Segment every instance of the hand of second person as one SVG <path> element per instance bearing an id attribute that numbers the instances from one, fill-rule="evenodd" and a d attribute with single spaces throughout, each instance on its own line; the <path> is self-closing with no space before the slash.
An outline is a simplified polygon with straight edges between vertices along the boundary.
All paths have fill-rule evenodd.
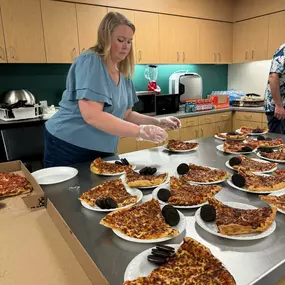
<path id="1" fill-rule="evenodd" d="M 274 115 L 278 120 L 282 120 L 285 119 L 285 110 L 283 106 L 277 106 L 276 104 L 275 109 Z"/>
<path id="2" fill-rule="evenodd" d="M 181 126 L 181 122 L 178 118 L 171 116 L 170 117 L 166 117 L 160 118 L 158 119 L 159 123 L 159 126 L 164 129 L 170 130 L 179 129 Z"/>
<path id="3" fill-rule="evenodd" d="M 161 143 L 165 140 L 167 139 L 168 135 L 163 129 L 157 126 L 151 125 L 141 125 L 140 128 L 140 134 L 137 140 L 142 141 L 140 140 L 146 141 L 150 141 L 156 143 Z"/>

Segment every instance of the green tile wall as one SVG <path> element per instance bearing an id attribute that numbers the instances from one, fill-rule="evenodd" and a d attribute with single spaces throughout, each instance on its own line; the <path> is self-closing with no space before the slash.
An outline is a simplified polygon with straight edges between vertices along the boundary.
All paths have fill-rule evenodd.
<path id="1" fill-rule="evenodd" d="M 65 87 L 66 78 L 70 65 L 71 64 L 0 64 L 0 94 L 8 90 L 17 89 L 29 89 L 36 97 L 38 101 L 43 100 L 47 100 L 49 105 L 53 104 L 57 105 L 60 100 Z M 158 83 L 163 93 L 168 93 L 168 78 L 174 71 L 181 70 L 188 70 L 200 74 L 203 79 L 203 98 L 213 90 L 227 90 L 228 65 L 158 65 Z M 147 90 L 148 81 L 144 77 L 144 70 L 147 65 L 138 65 L 137 64 L 133 81 L 138 91 Z"/>

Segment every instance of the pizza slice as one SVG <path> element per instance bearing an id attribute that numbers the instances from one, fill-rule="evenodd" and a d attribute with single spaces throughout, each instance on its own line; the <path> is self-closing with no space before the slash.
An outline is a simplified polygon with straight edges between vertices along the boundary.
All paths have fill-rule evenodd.
<path id="1" fill-rule="evenodd" d="M 269 171 L 277 167 L 278 164 L 276 163 L 264 162 L 257 161 L 247 157 L 248 156 L 242 155 L 238 155 L 237 158 L 240 162 L 239 164 L 231 166 L 236 170 L 237 170 L 242 167 L 247 169 L 248 171 L 255 172 L 260 172 Z"/>
<path id="2" fill-rule="evenodd" d="M 191 150 L 198 146 L 198 143 L 190 142 L 185 142 L 178 140 L 169 140 L 167 146 L 168 149 L 173 151 L 182 150 Z"/>
<path id="3" fill-rule="evenodd" d="M 243 134 L 232 132 L 228 133 L 216 133 L 216 137 L 217 136 L 222 139 L 235 140 L 244 140 L 247 136 L 247 134 Z"/>
<path id="4" fill-rule="evenodd" d="M 241 126 L 240 128 L 240 132 L 248 134 L 251 133 L 257 133 L 255 134 L 263 133 L 268 131 L 268 128 L 264 127 L 266 128 L 262 128 L 256 127 L 256 128 L 245 126 Z"/>
<path id="5" fill-rule="evenodd" d="M 217 200 L 213 198 L 209 200 L 209 204 L 215 207 L 216 211 L 216 223 L 219 233 L 226 235 L 237 235 L 253 233 L 258 232 L 263 232 L 267 230 L 272 224 L 275 218 L 277 209 L 274 207 L 267 207 L 255 209 L 241 209 L 230 207 Z"/>
<path id="6" fill-rule="evenodd" d="M 100 158 L 97 158 L 91 163 L 90 168 L 91 172 L 92 172 L 99 175 L 102 174 L 111 174 L 122 173 L 126 171 L 126 169 L 130 169 L 133 167 L 130 165 L 121 165 L 113 163 L 107 162 Z"/>
<path id="7" fill-rule="evenodd" d="M 178 235 L 179 231 L 174 229 L 166 223 L 161 211 L 158 200 L 152 200 L 142 204 L 118 210 L 110 213 L 104 218 L 100 222 L 101 225 L 117 230 L 130 237 L 144 240 L 148 240 L 161 238 L 166 237 L 173 237 Z"/>
<path id="8" fill-rule="evenodd" d="M 180 206 L 187 206 L 198 205 L 207 202 L 209 198 L 213 197 L 215 195 L 220 191 L 221 191 L 222 187 L 215 185 L 195 185 L 187 183 L 177 178 L 172 176 L 170 179 L 170 197 L 168 201 L 168 204 Z"/>
<path id="9" fill-rule="evenodd" d="M 189 171 L 185 174 L 180 177 L 184 181 L 194 182 L 205 183 L 214 182 L 218 181 L 223 180 L 229 177 L 228 173 L 226 171 L 217 169 L 212 169 L 208 167 L 195 165 L 196 164 L 189 164 Z"/>
<path id="10" fill-rule="evenodd" d="M 127 169 L 126 174 L 126 182 L 128 186 L 133 187 L 146 187 L 157 186 L 165 182 L 169 174 L 165 173 L 157 175 L 143 175 L 138 173 L 131 169 Z"/>
<path id="11" fill-rule="evenodd" d="M 176 252 L 175 256 L 171 258 L 164 264 L 155 269 L 146 277 L 139 277 L 135 280 L 131 281 L 125 281 L 123 285 L 156 285 L 161 284 L 165 285 L 200 284 L 217 284 L 232 285 L 236 284 L 235 280 L 228 270 L 224 266 L 211 252 L 207 247 L 195 240 L 189 237 L 185 237 L 183 242 Z"/>
<path id="12" fill-rule="evenodd" d="M 278 150 L 271 152 L 260 152 L 260 154 L 262 157 L 278 161 L 284 161 L 285 159 L 285 148 L 283 144 L 279 149 L 280 150 Z"/>
<path id="13" fill-rule="evenodd" d="M 90 205 L 91 206 L 95 206 L 96 201 L 101 199 L 108 198 L 112 198 L 117 204 L 119 208 L 130 204 L 134 204 L 137 202 L 138 198 L 137 196 L 133 196 L 129 193 L 127 192 L 125 187 L 121 179 L 118 179 L 114 180 L 108 181 L 91 189 L 86 192 L 82 193 L 80 197 L 79 196 L 79 200 L 84 201 Z"/>
<path id="14" fill-rule="evenodd" d="M 260 199 L 268 203 L 269 204 L 274 206 L 283 211 L 285 211 L 285 194 L 283 194 L 279 196 L 271 196 L 259 195 Z"/>
<path id="15" fill-rule="evenodd" d="M 244 188 L 248 190 L 253 192 L 258 191 L 274 191 L 279 190 L 285 187 L 285 181 L 283 177 L 282 176 L 264 175 L 258 175 L 251 172 L 243 168 L 239 168 L 238 174 L 239 174 L 245 178 L 245 184 Z"/>
<path id="16" fill-rule="evenodd" d="M 31 184 L 27 179 L 27 178 L 14 173 L 2 173 L 4 172 L 0 173 L 0 198 L 2 197 L 17 196 L 15 195 L 25 194 L 30 192 L 34 189 L 33 188 Z"/>
<path id="17" fill-rule="evenodd" d="M 254 146 L 256 147 L 254 148 L 263 147 L 277 147 L 283 144 L 283 139 L 264 140 L 257 140 L 251 139 L 247 139 L 246 142 Z"/>
<path id="18" fill-rule="evenodd" d="M 227 140 L 224 142 L 223 149 L 226 152 L 248 152 L 253 151 L 256 147 L 254 144 L 241 142 L 242 141 Z"/>
<path id="19" fill-rule="evenodd" d="M 279 169 L 275 171 L 271 174 L 278 176 L 283 177 L 285 181 L 285 169 Z"/>

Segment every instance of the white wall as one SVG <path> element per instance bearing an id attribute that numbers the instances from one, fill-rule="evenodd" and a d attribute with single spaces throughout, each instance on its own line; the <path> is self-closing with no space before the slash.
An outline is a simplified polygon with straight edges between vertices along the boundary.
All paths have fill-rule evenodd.
<path id="1" fill-rule="evenodd" d="M 266 86 L 268 79 L 269 71 L 271 63 L 271 60 L 267 60 L 265 61 L 252 62 L 248 63 L 232 64 L 228 66 L 228 89 L 234 89 L 242 91 L 245 93 L 255 93 L 260 95 L 263 97 Z"/>

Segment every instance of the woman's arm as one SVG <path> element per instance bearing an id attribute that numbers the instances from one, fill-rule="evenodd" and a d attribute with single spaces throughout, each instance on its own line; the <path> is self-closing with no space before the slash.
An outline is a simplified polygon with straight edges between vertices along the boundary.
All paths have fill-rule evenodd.
<path id="1" fill-rule="evenodd" d="M 104 103 L 91 101 L 86 99 L 82 99 L 78 101 L 80 111 L 85 122 L 92 126 L 112 135 L 116 136 L 127 137 L 139 137 L 140 133 L 140 127 L 133 123 L 122 120 L 110 114 L 103 111 Z"/>
<path id="2" fill-rule="evenodd" d="M 145 115 L 132 111 L 132 109 L 128 109 L 125 113 L 124 116 L 124 120 L 133 123 L 137 125 L 154 125 L 159 126 L 159 121 L 157 118 Z"/>

